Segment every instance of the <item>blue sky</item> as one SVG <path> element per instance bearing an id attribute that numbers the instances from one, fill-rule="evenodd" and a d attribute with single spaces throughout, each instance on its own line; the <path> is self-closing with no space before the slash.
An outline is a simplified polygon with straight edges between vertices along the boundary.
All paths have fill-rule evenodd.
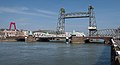
<path id="1" fill-rule="evenodd" d="M 94 8 L 96 18 L 96 22 L 97 22 L 98 29 L 114 28 L 118 28 L 116 27 L 120 26 L 120 4 L 120 0 L 0 0 L 0 28 L 8 28 L 11 21 L 14 21 L 16 23 L 17 27 L 17 29 L 34 30 L 44 29 L 51 30 L 56 30 L 56 28 L 58 20 L 59 10 L 61 7 L 65 8 L 66 12 L 82 12 L 87 11 L 89 5 L 90 5 L 94 6 L 95 10 Z M 75 30 L 83 32 L 87 32 L 88 24 L 88 19 L 67 19 L 65 23 L 65 27 L 66 31 L 70 31 Z"/>

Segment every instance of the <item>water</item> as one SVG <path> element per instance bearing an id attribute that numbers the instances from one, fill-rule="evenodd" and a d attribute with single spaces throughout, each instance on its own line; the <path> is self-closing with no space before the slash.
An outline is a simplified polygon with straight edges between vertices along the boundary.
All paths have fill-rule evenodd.
<path id="1" fill-rule="evenodd" d="M 111 50 L 110 52 L 111 47 L 103 44 L 71 44 L 57 43 L 41 42 L 30 43 L 20 42 L 0 42 L 0 65 L 111 65 L 110 59 L 111 57 L 110 58 Z"/>

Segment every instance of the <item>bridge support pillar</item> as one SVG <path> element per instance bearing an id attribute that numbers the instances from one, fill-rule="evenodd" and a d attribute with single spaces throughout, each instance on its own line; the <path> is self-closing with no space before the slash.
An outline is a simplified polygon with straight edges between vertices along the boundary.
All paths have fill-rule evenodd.
<path id="1" fill-rule="evenodd" d="M 77 37 L 73 36 L 72 38 L 71 36 L 71 43 L 85 43 L 84 38 L 85 37 Z"/>
<path id="2" fill-rule="evenodd" d="M 26 43 L 27 42 L 35 42 L 36 41 L 34 37 L 31 35 L 25 38 Z"/>
<path id="3" fill-rule="evenodd" d="M 111 39 L 112 38 L 104 38 L 104 43 L 106 44 L 110 44 L 111 45 L 112 44 Z"/>

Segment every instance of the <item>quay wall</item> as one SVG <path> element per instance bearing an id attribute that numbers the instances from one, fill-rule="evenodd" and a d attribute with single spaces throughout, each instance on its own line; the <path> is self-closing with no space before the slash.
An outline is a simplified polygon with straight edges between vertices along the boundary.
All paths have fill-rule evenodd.
<path id="1" fill-rule="evenodd" d="M 120 49 L 118 45 L 116 44 L 118 44 L 115 39 L 115 41 L 112 39 L 111 39 L 112 43 L 111 48 L 111 65 L 120 65 L 120 52 L 119 54 L 120 50 Z M 120 40 L 117 40 L 118 41 L 120 41 Z"/>
<path id="2" fill-rule="evenodd" d="M 0 38 L 0 42 L 17 42 L 16 38 L 14 37 L 8 37 L 4 38 Z"/>

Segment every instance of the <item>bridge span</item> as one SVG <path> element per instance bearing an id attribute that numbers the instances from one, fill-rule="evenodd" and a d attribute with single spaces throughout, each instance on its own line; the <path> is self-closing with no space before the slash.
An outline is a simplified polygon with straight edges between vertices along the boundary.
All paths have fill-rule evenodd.
<path id="1" fill-rule="evenodd" d="M 62 41 L 72 43 L 84 43 L 88 42 L 86 43 L 92 42 L 96 42 L 91 40 L 96 39 L 96 40 L 100 39 L 104 40 L 105 45 L 106 44 L 110 44 L 110 40 L 114 37 L 109 36 L 105 36 L 101 37 L 97 36 L 84 36 L 86 37 L 82 36 L 84 37 L 80 36 L 75 36 L 67 37 L 63 36 L 61 37 L 55 36 L 57 37 L 31 37 L 37 41 L 47 41 L 45 42 L 52 41 Z M 28 36 L 28 38 L 29 38 L 29 37 Z M 69 41 L 66 41 L 67 40 Z"/>
<path id="2" fill-rule="evenodd" d="M 106 44 L 110 44 L 111 40 L 113 37 L 111 36 L 73 36 L 69 37 L 63 36 L 49 37 L 41 37 L 27 36 L 18 36 L 16 37 L 7 37 L 7 39 L 11 39 L 10 38 L 18 40 L 18 41 L 22 40 L 26 41 L 25 40 L 28 42 L 39 41 L 49 42 L 47 41 L 62 41 L 72 43 L 84 43 L 88 42 L 86 43 L 93 42 L 98 42 L 96 41 L 91 41 L 94 39 L 99 40 L 100 39 L 104 40 L 105 45 Z M 69 41 L 66 41 L 67 40 Z"/>
<path id="3" fill-rule="evenodd" d="M 73 36 L 71 39 L 71 43 L 86 43 L 95 42 L 99 42 L 97 40 L 102 39 L 103 41 L 104 39 L 104 43 L 107 44 L 111 44 L 111 39 L 114 37 L 109 36 L 101 37 L 97 36 L 93 36 L 89 37 L 90 36 L 84 37 L 79 37 Z M 96 41 L 94 41 L 92 40 L 96 40 Z"/>

